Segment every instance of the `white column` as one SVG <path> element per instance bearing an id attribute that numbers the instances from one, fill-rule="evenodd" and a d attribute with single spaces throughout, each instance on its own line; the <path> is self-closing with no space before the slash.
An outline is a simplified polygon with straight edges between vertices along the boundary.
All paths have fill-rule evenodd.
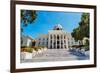
<path id="1" fill-rule="evenodd" d="M 56 42 L 55 35 L 54 33 L 54 44 L 55 42 L 54 47 L 55 50 L 55 45 L 56 43 L 55 40 Z"/>
<path id="2" fill-rule="evenodd" d="M 64 34 L 63 37 L 63 50 L 64 48 L 64 43 L 65 45 L 64 40 Z"/>
<path id="3" fill-rule="evenodd" d="M 67 39 L 65 34 L 65 40 L 66 44 L 65 42 L 66 48 L 64 49 L 67 49 Z"/>
<path id="4" fill-rule="evenodd" d="M 61 35 L 59 35 L 59 47 L 61 50 Z"/>
<path id="5" fill-rule="evenodd" d="M 59 48 L 58 49 L 60 48 L 60 38 L 58 39 L 59 43 L 58 44 Z M 59 35 L 58 36 L 59 38 Z"/>
<path id="6" fill-rule="evenodd" d="M 68 46 L 68 40 L 66 36 L 66 48 L 69 49 Z"/>
<path id="7" fill-rule="evenodd" d="M 64 49 L 67 49 L 67 39 L 65 34 L 65 40 L 66 44 L 65 42 L 66 48 Z"/>
<path id="8" fill-rule="evenodd" d="M 52 48 L 54 48 L 54 43 L 53 45 L 54 41 L 53 39 L 55 38 L 53 37 L 54 35 L 52 33 Z"/>
<path id="9" fill-rule="evenodd" d="M 55 45 L 57 50 L 57 35 L 55 35 L 56 37 L 56 44 Z"/>
<path id="10" fill-rule="evenodd" d="M 61 35 L 61 50 L 62 48 L 62 33 Z"/>
<path id="11" fill-rule="evenodd" d="M 51 36 L 52 38 L 52 33 L 50 36 L 50 45 L 52 50 L 52 41 L 51 43 L 52 39 Z"/>
<path id="12" fill-rule="evenodd" d="M 48 48 L 50 48 L 50 35 L 49 33 L 48 42 Z"/>

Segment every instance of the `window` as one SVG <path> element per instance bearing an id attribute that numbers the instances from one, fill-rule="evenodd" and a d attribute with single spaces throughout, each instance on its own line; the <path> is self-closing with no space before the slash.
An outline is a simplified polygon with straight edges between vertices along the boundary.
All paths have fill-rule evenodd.
<path id="1" fill-rule="evenodd" d="M 55 44 L 56 44 L 55 40 L 54 43 Z"/>
<path id="2" fill-rule="evenodd" d="M 63 45 L 61 45 L 61 48 L 63 48 Z"/>
<path id="3" fill-rule="evenodd" d="M 68 43 L 69 44 L 70 44 L 69 40 Z"/>
<path id="4" fill-rule="evenodd" d="M 40 41 L 38 44 L 40 45 Z"/>
<path id="5" fill-rule="evenodd" d="M 73 46 L 73 41 L 72 44 Z"/>
<path id="6" fill-rule="evenodd" d="M 64 39 L 66 39 L 66 36 L 64 34 Z"/>
<path id="7" fill-rule="evenodd" d="M 57 41 L 57 44 L 59 44 L 59 41 Z"/>
<path id="8" fill-rule="evenodd" d="M 56 48 L 55 44 L 54 47 L 55 48 Z"/>
<path id="9" fill-rule="evenodd" d="M 54 43 L 56 43 L 56 40 L 54 38 Z"/>
<path id="10" fill-rule="evenodd" d="M 52 40 L 49 42 L 52 43 Z"/>
<path id="11" fill-rule="evenodd" d="M 23 44 L 23 38 L 21 36 L 21 44 Z"/>
<path id="12" fill-rule="evenodd" d="M 66 40 L 64 40 L 64 43 L 66 43 Z"/>
<path id="13" fill-rule="evenodd" d="M 38 39 L 41 40 L 41 38 Z"/>
<path id="14" fill-rule="evenodd" d="M 54 39 L 56 39 L 56 35 L 54 35 Z"/>
<path id="15" fill-rule="evenodd" d="M 44 45 L 44 42 L 42 42 L 42 45 Z"/>
<path id="16" fill-rule="evenodd" d="M 59 35 L 57 35 L 57 39 L 59 39 Z"/>
<path id="17" fill-rule="evenodd" d="M 51 40 L 52 39 L 52 35 L 50 35 Z"/>
<path id="18" fill-rule="evenodd" d="M 45 40 L 45 38 L 42 39 Z"/>
<path id="19" fill-rule="evenodd" d="M 51 50 L 52 49 L 52 45 L 50 45 Z"/>

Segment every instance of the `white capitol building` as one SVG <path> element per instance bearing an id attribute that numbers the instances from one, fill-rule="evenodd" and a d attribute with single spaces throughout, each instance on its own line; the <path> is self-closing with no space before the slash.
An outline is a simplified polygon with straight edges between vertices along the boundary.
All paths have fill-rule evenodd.
<path id="1" fill-rule="evenodd" d="M 79 45 L 79 42 L 75 42 L 74 38 L 71 36 L 71 33 L 69 33 L 63 30 L 63 27 L 59 24 L 55 26 L 54 27 L 53 29 L 48 31 L 48 34 L 41 34 L 35 39 L 36 41 L 35 46 L 43 46 L 48 48 L 49 49 L 68 49 L 73 45 Z"/>
<path id="2" fill-rule="evenodd" d="M 30 61 L 28 62 L 38 62 L 42 61 L 40 62 L 44 61 L 42 62 L 47 61 L 60 61 L 75 60 L 80 58 L 81 59 L 83 58 L 79 56 L 77 57 L 67 52 L 70 52 L 65 50 L 73 49 L 72 48 L 72 46 L 77 45 L 79 45 L 79 42 L 75 42 L 74 38 L 71 36 L 71 33 L 69 33 L 63 30 L 62 26 L 59 24 L 55 26 L 54 27 L 53 29 L 48 31 L 48 34 L 41 34 L 37 37 L 35 39 L 31 38 L 33 37 L 25 36 L 20 37 L 23 39 L 21 39 L 22 41 L 21 46 L 30 47 L 40 47 L 38 48 L 43 47 L 45 48 L 40 49 L 37 51 L 35 51 L 33 50 L 32 54 L 28 53 L 29 52 L 25 53 L 21 52 L 21 58 L 23 63 L 24 61 L 26 62 L 29 60 L 25 61 L 25 59 L 29 59 Z M 88 58 L 87 56 L 86 59 Z"/>

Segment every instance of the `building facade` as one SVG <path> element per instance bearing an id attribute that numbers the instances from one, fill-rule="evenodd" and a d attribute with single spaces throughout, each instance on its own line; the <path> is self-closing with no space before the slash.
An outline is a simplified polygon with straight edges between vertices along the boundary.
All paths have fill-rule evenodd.
<path id="1" fill-rule="evenodd" d="M 48 33 L 47 35 L 43 34 L 40 34 L 36 39 L 36 45 L 34 46 L 37 46 L 48 47 Z"/>
<path id="2" fill-rule="evenodd" d="M 28 36 L 22 35 L 21 38 L 21 47 L 28 47 L 32 46 L 32 41 L 33 39 L 32 38 Z"/>
<path id="3" fill-rule="evenodd" d="M 71 36 L 71 33 L 67 33 L 67 32 L 63 30 L 62 26 L 59 24 L 55 26 L 54 27 L 53 29 L 48 31 L 48 34 L 42 35 L 44 34 L 39 35 L 36 39 L 36 45 L 34 46 L 43 46 L 48 48 L 49 49 L 68 49 L 72 46 L 77 44 L 78 46 L 79 42 L 75 42 L 74 38 Z"/>

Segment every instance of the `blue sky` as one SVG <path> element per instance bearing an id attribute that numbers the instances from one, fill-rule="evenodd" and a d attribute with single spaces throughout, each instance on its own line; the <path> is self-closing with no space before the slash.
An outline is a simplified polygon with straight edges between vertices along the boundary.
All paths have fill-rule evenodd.
<path id="1" fill-rule="evenodd" d="M 74 28 L 78 27 L 78 24 L 80 21 L 82 13 L 74 12 L 61 12 L 47 11 L 37 11 L 37 17 L 35 21 L 33 22 L 35 23 L 30 24 L 26 27 L 24 27 L 24 31 L 23 34 L 26 35 L 33 36 L 31 37 L 35 38 L 40 34 L 46 34 L 49 32 L 47 31 L 53 29 L 54 26 L 58 24 L 61 24 L 63 28 L 66 32 L 70 32 L 71 33 L 72 32 Z"/>

